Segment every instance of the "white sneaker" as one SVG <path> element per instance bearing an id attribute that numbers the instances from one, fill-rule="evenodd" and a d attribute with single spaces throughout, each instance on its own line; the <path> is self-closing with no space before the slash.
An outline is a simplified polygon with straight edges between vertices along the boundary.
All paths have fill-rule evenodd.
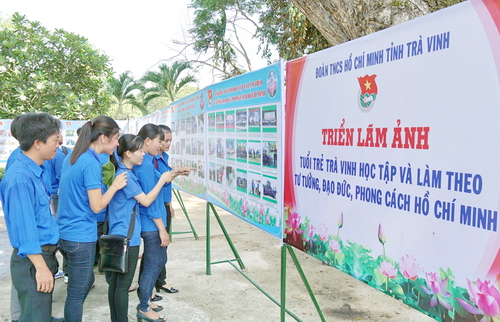
<path id="1" fill-rule="evenodd" d="M 54 276 L 55 279 L 58 279 L 64 277 L 64 272 L 62 270 L 58 270 L 58 271 Z"/>
<path id="2" fill-rule="evenodd" d="M 68 276 L 64 276 L 64 283 L 67 284 L 68 284 Z"/>

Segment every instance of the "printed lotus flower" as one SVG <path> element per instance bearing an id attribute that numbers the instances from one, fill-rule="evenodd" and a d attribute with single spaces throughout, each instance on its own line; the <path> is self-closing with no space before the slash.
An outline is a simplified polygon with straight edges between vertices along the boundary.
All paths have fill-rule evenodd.
<path id="1" fill-rule="evenodd" d="M 403 256 L 399 265 L 399 270 L 404 277 L 413 281 L 417 280 L 419 269 L 420 268 L 416 265 L 414 256 L 406 255 L 404 256 Z"/>
<path id="2" fill-rule="evenodd" d="M 266 224 L 270 224 L 270 220 L 271 216 L 269 215 L 267 215 L 266 218 Z"/>
<path id="3" fill-rule="evenodd" d="M 262 204 L 260 204 L 260 214 L 263 215 L 265 214 L 265 206 Z"/>
<path id="4" fill-rule="evenodd" d="M 319 235 L 321 240 L 325 242 L 328 241 L 329 236 L 328 233 L 328 229 L 326 225 L 325 224 L 321 224 L 319 230 Z"/>
<path id="5" fill-rule="evenodd" d="M 316 239 L 314 238 L 315 234 L 315 227 L 312 225 L 308 225 L 307 228 L 307 232 L 305 236 L 305 240 L 308 241 L 314 242 Z"/>
<path id="6" fill-rule="evenodd" d="M 387 277 L 391 278 L 391 279 L 396 277 L 397 273 L 397 271 L 392 263 L 386 261 L 382 261 L 384 262 L 381 262 L 379 269 L 382 274 Z"/>
<path id="7" fill-rule="evenodd" d="M 228 204 L 229 206 L 230 201 L 229 196 L 230 198 L 230 193 L 226 191 L 224 191 L 224 201 L 227 207 Z"/>
<path id="8" fill-rule="evenodd" d="M 241 208 L 242 211 L 244 216 L 246 217 L 247 215 L 248 207 L 248 203 L 246 199 L 244 199 L 246 198 L 242 199 L 242 203 Z"/>
<path id="9" fill-rule="evenodd" d="M 426 273 L 426 283 L 428 288 L 422 285 L 420 286 L 425 293 L 432 296 L 430 303 L 431 307 L 433 307 L 438 303 L 439 303 L 448 310 L 452 310 L 452 307 L 448 300 L 452 295 L 447 291 L 448 287 L 448 278 L 441 280 L 437 273 Z"/>
<path id="10" fill-rule="evenodd" d="M 300 228 L 300 217 L 296 212 L 292 212 L 289 216 L 287 220 L 285 222 L 287 226 L 286 230 L 285 228 L 285 233 L 288 235 L 292 235 L 293 240 L 296 242 L 297 240 L 297 235 L 299 235 L 303 234 L 303 232 Z"/>
<path id="11" fill-rule="evenodd" d="M 384 233 L 383 232 L 381 224 L 379 224 L 378 231 L 378 238 L 381 244 L 382 242 L 383 246 L 386 242 L 386 237 Z"/>
<path id="12" fill-rule="evenodd" d="M 480 322 L 492 322 L 490 321 L 499 322 L 500 320 L 500 294 L 497 288 L 490 284 L 490 281 L 485 281 L 483 282 L 479 279 L 474 283 L 467 279 L 469 290 L 470 299 L 477 307 L 477 308 L 461 299 L 457 298 L 457 299 L 467 311 L 473 314 L 482 314 L 484 315 Z"/>
<path id="13" fill-rule="evenodd" d="M 340 217 L 337 223 L 339 229 L 343 227 L 344 220 L 343 219 L 343 212 L 341 212 Z"/>
<path id="14" fill-rule="evenodd" d="M 329 245 L 331 250 L 336 253 L 340 253 L 341 252 L 340 247 L 340 245 L 338 241 L 334 239 L 332 239 L 331 241 L 330 239 Z"/>

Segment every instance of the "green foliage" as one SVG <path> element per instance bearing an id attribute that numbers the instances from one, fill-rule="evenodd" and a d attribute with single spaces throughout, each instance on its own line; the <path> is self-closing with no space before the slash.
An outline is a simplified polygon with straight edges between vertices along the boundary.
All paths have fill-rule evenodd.
<path id="1" fill-rule="evenodd" d="M 116 108 L 114 115 L 115 118 L 120 119 L 127 119 L 135 117 L 131 111 L 131 107 L 137 108 L 141 112 L 142 116 L 148 115 L 148 110 L 142 103 L 135 94 L 139 94 L 144 89 L 140 83 L 136 82 L 130 74 L 130 70 L 120 74 L 118 78 L 110 78 L 107 85 L 108 90 L 115 104 Z M 128 107 L 128 111 L 124 110 Z"/>
<path id="2" fill-rule="evenodd" d="M 260 20 L 261 26 L 257 29 L 256 37 L 260 39 L 263 57 L 270 59 L 272 52 L 272 48 L 276 47 L 280 58 L 290 60 L 327 48 L 331 46 L 318 30 L 290 1 L 272 0 L 266 0 L 267 10 L 262 11 L 260 15 Z"/>
<path id="3" fill-rule="evenodd" d="M 110 102 L 110 96 L 104 90 L 105 81 L 111 74 L 108 57 L 100 53 L 89 44 L 86 38 L 60 29 L 49 31 L 37 22 L 31 22 L 16 12 L 12 17 L 10 22 L 4 22 L 0 28 L 0 118 L 12 118 L 19 114 L 27 112 L 46 112 L 63 119 L 87 119 L 106 113 Z"/>
<path id="4" fill-rule="evenodd" d="M 261 1 L 245 0 L 192 0 L 191 7 L 195 9 L 195 17 L 193 21 L 193 27 L 188 31 L 193 40 L 193 48 L 195 52 L 210 55 L 210 58 L 202 64 L 211 66 L 214 69 L 222 73 L 222 78 L 226 79 L 252 70 L 251 62 L 249 56 L 245 47 L 240 40 L 240 32 L 249 32 L 239 25 L 243 21 L 253 25 L 255 29 L 257 26 L 251 17 L 262 8 Z M 240 57 L 244 59 L 246 66 L 244 67 L 237 62 Z"/>
<path id="5" fill-rule="evenodd" d="M 290 60 L 331 46 L 314 26 L 309 21 L 290 1 L 272 0 L 261 1 L 245 0 L 193 0 L 191 5 L 195 10 L 194 27 L 189 31 L 194 41 L 194 50 L 199 53 L 212 54 L 213 67 L 223 73 L 225 79 L 242 73 L 246 70 L 236 62 L 242 57 L 246 62 L 246 69 L 252 71 L 249 55 L 239 38 L 239 32 L 248 32 L 260 41 L 260 46 L 254 50 L 256 55 L 259 51 L 271 64 L 273 52 L 277 47 L 279 58 Z M 246 21 L 251 28 L 243 28 L 238 25 L 242 20 Z M 254 19 L 258 19 L 259 23 L 255 23 Z"/>
<path id="6" fill-rule="evenodd" d="M 161 64 L 159 67 L 159 71 L 150 71 L 144 75 L 141 81 L 144 83 L 143 98 L 145 104 L 148 105 L 152 100 L 161 99 L 163 107 L 172 102 L 180 98 L 179 94 L 189 83 L 196 82 L 196 78 L 188 73 L 186 76 L 181 77 L 181 75 L 191 69 L 190 63 L 182 61 L 174 61 L 170 67 L 166 64 Z"/>

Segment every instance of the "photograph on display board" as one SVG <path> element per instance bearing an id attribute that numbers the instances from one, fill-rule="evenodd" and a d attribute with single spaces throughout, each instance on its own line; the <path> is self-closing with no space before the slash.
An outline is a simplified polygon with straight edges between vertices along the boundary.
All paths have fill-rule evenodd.
<path id="1" fill-rule="evenodd" d="M 177 136 L 179 135 L 177 125 L 178 124 L 174 121 L 172 121 L 170 127 L 173 135 Z"/>
<path id="2" fill-rule="evenodd" d="M 238 191 L 246 193 L 247 191 L 247 171 L 242 169 L 237 169 L 236 175 L 236 179 L 237 189 Z"/>
<path id="3" fill-rule="evenodd" d="M 263 132 L 272 133 L 277 131 L 277 113 L 276 106 L 264 106 L 262 109 L 262 130 Z"/>
<path id="4" fill-rule="evenodd" d="M 198 132 L 198 125 L 197 118 L 194 116 L 190 117 L 192 118 L 188 118 L 190 119 L 191 127 L 191 133 L 193 134 L 197 134 Z"/>
<path id="5" fill-rule="evenodd" d="M 191 139 L 191 154 L 194 156 L 198 155 L 198 139 L 194 137 L 192 138 Z"/>
<path id="6" fill-rule="evenodd" d="M 226 165 L 226 186 L 231 189 L 236 189 L 236 179 L 235 168 L 232 166 L 228 165 L 227 167 Z"/>
<path id="7" fill-rule="evenodd" d="M 225 168 L 224 164 L 217 164 L 216 169 L 217 170 L 216 175 L 216 181 L 218 184 L 222 184 L 224 179 Z"/>
<path id="8" fill-rule="evenodd" d="M 247 161 L 248 156 L 247 153 L 247 140 L 243 140 L 237 139 L 239 140 L 236 140 L 237 147 L 236 154 L 237 161 L 240 162 L 246 163 Z"/>
<path id="9" fill-rule="evenodd" d="M 185 119 L 181 119 L 179 122 L 180 126 L 179 131 L 179 135 L 186 135 L 186 121 Z"/>
<path id="10" fill-rule="evenodd" d="M 199 134 L 203 134 L 204 132 L 204 114 L 199 114 L 197 117 L 197 122 L 198 132 Z"/>
<path id="11" fill-rule="evenodd" d="M 214 132 L 216 127 L 216 117 L 215 113 L 209 113 L 208 116 L 208 128 L 209 132 Z"/>
<path id="12" fill-rule="evenodd" d="M 216 128 L 217 132 L 224 132 L 225 127 L 224 112 L 217 112 L 216 115 Z"/>
<path id="13" fill-rule="evenodd" d="M 215 182 L 216 180 L 216 164 L 213 162 L 209 162 L 209 174 L 208 179 Z"/>
<path id="14" fill-rule="evenodd" d="M 250 171 L 248 173 L 248 183 L 249 181 L 248 190 L 248 194 L 249 194 L 255 197 L 261 198 L 262 193 L 261 190 L 262 186 L 261 179 L 261 174 Z"/>
<path id="15" fill-rule="evenodd" d="M 202 160 L 198 160 L 197 167 L 197 176 L 200 178 L 204 179 L 205 177 L 205 172 L 204 161 Z"/>
<path id="16" fill-rule="evenodd" d="M 188 118 L 182 121 L 186 122 L 185 123 L 185 134 L 188 135 L 192 133 L 192 124 L 191 126 L 192 119 L 190 118 Z"/>
<path id="17" fill-rule="evenodd" d="M 277 167 L 278 161 L 278 157 L 277 142 L 273 141 L 264 141 L 263 144 L 262 163 L 265 167 L 274 169 Z"/>
<path id="18" fill-rule="evenodd" d="M 226 111 L 225 114 L 225 118 L 226 122 L 225 131 L 228 132 L 234 132 L 235 130 L 235 111 L 233 110 L 229 111 Z"/>
<path id="19" fill-rule="evenodd" d="M 262 177 L 262 195 L 263 199 L 269 201 L 273 203 L 277 203 L 278 198 L 277 193 L 278 195 L 278 189 L 277 191 L 278 183 L 277 179 L 278 178 L 270 176 L 264 175 Z"/>
<path id="20" fill-rule="evenodd" d="M 204 138 L 202 137 L 198 137 L 197 142 L 197 146 L 198 156 L 203 156 L 205 152 L 204 145 Z"/>
<path id="21" fill-rule="evenodd" d="M 251 132 L 260 132 L 261 130 L 261 109 L 260 107 L 256 107 L 254 108 L 249 108 L 248 113 L 248 131 Z"/>
<path id="22" fill-rule="evenodd" d="M 236 128 L 237 132 L 246 132 L 247 130 L 247 109 L 239 109 L 241 110 L 236 110 Z"/>
<path id="23" fill-rule="evenodd" d="M 211 157 L 215 157 L 216 155 L 217 138 L 211 137 L 208 140 L 208 156 Z"/>
<path id="24" fill-rule="evenodd" d="M 249 140 L 248 143 L 248 163 L 252 165 L 256 165 L 259 166 L 261 165 L 261 161 L 262 149 L 261 141 Z"/>
<path id="25" fill-rule="evenodd" d="M 226 139 L 226 160 L 234 161 L 236 157 L 235 140 L 236 139 Z"/>
<path id="26" fill-rule="evenodd" d="M 226 158 L 225 157 L 225 152 L 224 145 L 225 147 L 224 141 L 225 140 L 221 138 L 217 138 L 216 141 L 216 154 L 217 158 L 222 159 Z"/>

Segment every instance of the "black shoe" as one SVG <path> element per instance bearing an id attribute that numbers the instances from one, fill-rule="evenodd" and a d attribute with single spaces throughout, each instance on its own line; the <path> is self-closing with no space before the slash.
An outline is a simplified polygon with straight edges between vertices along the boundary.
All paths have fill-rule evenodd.
<path id="1" fill-rule="evenodd" d="M 160 314 L 158 319 L 152 319 L 146 316 L 145 314 L 138 310 L 137 313 L 137 321 L 140 322 L 144 321 L 153 322 L 165 322 L 166 320 L 166 318 L 162 315 Z"/>
<path id="2" fill-rule="evenodd" d="M 151 308 L 153 311 L 158 312 L 162 311 L 163 309 L 164 308 L 160 305 L 156 305 L 158 306 L 155 308 Z M 140 304 L 138 304 L 136 308 L 137 311 L 139 311 L 139 308 Z"/>
<path id="3" fill-rule="evenodd" d="M 173 287 L 172 287 L 169 289 L 164 286 L 157 286 L 155 287 L 157 292 L 160 292 L 162 290 L 168 293 L 178 293 L 179 291 L 179 290 Z"/>
<path id="4" fill-rule="evenodd" d="M 151 298 L 151 301 L 154 302 L 159 301 L 163 299 L 163 297 L 157 294 L 154 294 L 154 297 Z"/>

